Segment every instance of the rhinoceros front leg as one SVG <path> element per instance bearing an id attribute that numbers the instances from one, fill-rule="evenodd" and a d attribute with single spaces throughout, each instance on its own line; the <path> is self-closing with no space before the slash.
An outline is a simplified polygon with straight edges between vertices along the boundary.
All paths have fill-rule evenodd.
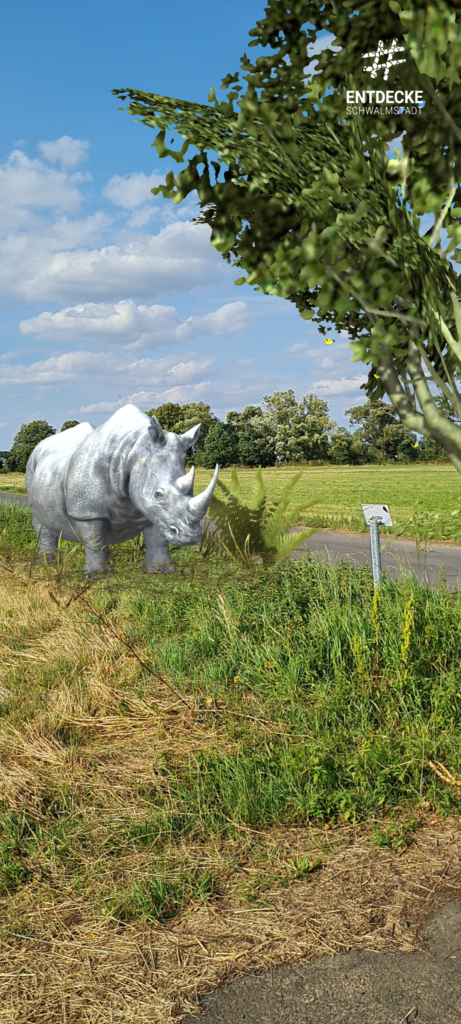
<path id="1" fill-rule="evenodd" d="M 143 529 L 146 552 L 143 564 L 150 571 L 176 571 L 169 554 L 169 544 L 162 536 L 157 528 L 153 523 Z"/>
<path id="2" fill-rule="evenodd" d="M 33 526 L 37 536 L 37 554 L 38 560 L 42 563 L 52 564 L 56 560 L 56 556 L 58 544 L 58 536 L 52 531 L 46 528 L 41 522 L 33 510 L 32 511 Z"/>
<path id="3" fill-rule="evenodd" d="M 91 575 L 105 573 L 110 570 L 110 563 L 108 558 L 107 529 L 107 524 L 105 520 L 94 520 L 86 522 L 69 520 L 75 531 L 76 535 L 76 539 L 80 539 L 84 545 L 86 558 L 84 568 L 84 575 Z"/>

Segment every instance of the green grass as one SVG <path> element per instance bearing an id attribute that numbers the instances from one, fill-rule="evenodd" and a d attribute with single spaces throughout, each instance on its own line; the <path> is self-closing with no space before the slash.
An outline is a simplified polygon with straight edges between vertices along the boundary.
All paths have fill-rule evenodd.
<path id="1" fill-rule="evenodd" d="M 17 493 L 23 494 L 27 493 L 25 485 L 25 473 L 6 473 L 0 472 L 0 492 Z"/>
<path id="2" fill-rule="evenodd" d="M 312 510 L 300 516 L 299 525 L 364 532 L 367 528 L 361 510 L 361 503 L 384 503 L 389 505 L 394 524 L 390 534 L 403 530 L 405 536 L 415 537 L 427 535 L 432 540 L 448 540 L 461 543 L 461 517 L 451 517 L 452 512 L 461 508 L 461 477 L 451 465 L 338 467 L 305 467 L 302 477 L 293 494 L 293 500 L 296 505 L 312 502 Z M 263 471 L 263 479 L 268 496 L 276 500 L 297 467 L 270 468 Z M 25 493 L 23 474 L 10 474 L 0 478 L 0 489 Z M 249 497 L 254 483 L 255 470 L 243 469 L 238 471 L 244 495 Z M 196 475 L 196 493 L 205 488 L 211 476 L 210 471 L 198 469 Z M 221 470 L 220 477 L 225 484 L 230 484 L 230 470 Z M 416 521 L 409 522 L 415 511 L 416 502 L 419 510 Z M 2 529 L 0 517 L 0 535 Z"/>
<path id="3" fill-rule="evenodd" d="M 461 543 L 461 517 L 450 517 L 453 511 L 461 509 L 461 477 L 451 465 L 429 465 L 425 466 L 305 467 L 302 477 L 293 494 L 293 503 L 298 504 L 312 502 L 312 509 L 300 515 L 299 525 L 363 532 L 367 530 L 361 507 L 362 503 L 383 503 L 389 505 L 394 525 L 388 534 L 399 533 L 408 537 L 428 536 L 431 540 L 442 539 Z M 289 466 L 281 468 L 274 467 L 263 471 L 263 479 L 267 493 L 276 500 L 296 467 Z M 249 497 L 254 479 L 254 470 L 238 470 L 244 495 Z M 208 483 L 209 473 L 199 469 L 196 479 L 200 489 Z M 220 472 L 220 477 L 228 486 L 230 479 L 230 470 Z M 408 522 L 414 515 L 417 502 L 417 514 L 414 522 Z"/>
<path id="4" fill-rule="evenodd" d="M 33 526 L 31 513 L 28 507 L 19 506 L 12 503 L 0 503 L 0 543 L 6 545 L 10 545 L 18 549 L 30 549 L 36 546 L 36 535 Z"/>
<path id="5" fill-rule="evenodd" d="M 75 588 L 73 604 L 59 589 L 40 589 L 40 570 L 33 570 L 29 580 L 11 553 L 3 583 L 1 632 L 3 747 L 8 765 L 15 760 L 7 741 L 9 726 L 28 737 L 35 756 L 17 747 L 17 771 L 36 758 L 37 774 L 12 801 L 4 797 L 0 828 L 0 891 L 15 893 L 40 878 L 52 890 L 55 871 L 64 879 L 68 892 L 88 889 L 101 914 L 110 910 L 122 919 L 169 917 L 188 901 L 209 899 L 224 889 L 231 865 L 225 844 L 240 843 L 241 830 L 297 825 L 312 821 L 363 821 L 402 813 L 410 817 L 421 807 L 461 813 L 461 793 L 437 777 L 427 762 L 440 762 L 456 774 L 461 766 L 461 594 L 423 589 L 411 575 L 396 583 L 385 577 L 379 601 L 374 596 L 369 568 L 321 564 L 307 559 L 245 574 L 218 558 L 207 561 L 192 551 L 176 552 L 177 577 L 147 577 L 136 568 L 137 551 L 126 545 L 117 577 L 94 585 L 82 603 Z M 177 710 L 192 717 L 186 730 L 164 711 L 165 695 Z M 133 855 L 129 875 L 121 884 L 118 871 L 129 850 Z M 279 868 L 279 878 L 309 870 L 301 865 Z M 132 768 L 137 735 L 145 760 Z M 222 848 L 221 861 L 209 864 L 207 850 Z M 118 758 L 116 802 L 110 766 Z M 137 651 L 141 662 L 126 657 L 127 649 Z M 385 842 L 386 830 L 377 831 L 377 842 Z M 131 737 L 127 752 L 122 732 Z M 43 774 L 42 757 L 51 767 Z"/>

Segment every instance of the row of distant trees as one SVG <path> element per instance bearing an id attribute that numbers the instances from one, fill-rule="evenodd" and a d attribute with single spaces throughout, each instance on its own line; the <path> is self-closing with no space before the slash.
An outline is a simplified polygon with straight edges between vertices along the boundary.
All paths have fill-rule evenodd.
<path id="1" fill-rule="evenodd" d="M 235 465 L 267 467 L 283 463 L 327 462 L 337 465 L 344 464 L 358 465 L 374 463 L 448 460 L 445 452 L 433 439 L 426 439 L 418 444 L 416 435 L 402 424 L 390 404 L 379 401 L 365 403 L 346 410 L 352 430 L 341 427 L 330 417 L 327 402 L 314 394 L 305 395 L 298 403 L 293 391 L 289 390 L 264 397 L 260 406 L 250 405 L 241 412 L 227 412 L 226 422 L 219 421 L 205 403 L 191 403 L 184 405 L 169 403 L 148 410 L 148 415 L 155 415 L 164 429 L 182 432 L 201 421 L 203 428 L 193 456 L 195 465 L 211 468 L 218 462 L 222 467 Z M 443 413 L 457 419 L 454 410 L 443 408 Z"/>
<path id="2" fill-rule="evenodd" d="M 211 469 L 217 461 L 222 468 L 233 465 L 266 467 L 284 463 L 329 462 L 335 465 L 448 460 L 444 450 L 430 437 L 417 444 L 417 437 L 400 422 L 392 406 L 381 401 L 370 401 L 346 410 L 352 430 L 338 426 L 330 416 L 326 401 L 313 394 L 306 395 L 298 403 L 293 391 L 289 390 L 264 397 L 261 405 L 249 405 L 242 412 L 228 411 L 225 423 L 219 420 L 208 405 L 202 402 L 182 404 L 166 403 L 147 411 L 149 416 L 155 415 L 164 429 L 181 433 L 201 422 L 201 435 L 190 458 L 195 465 Z M 55 428 L 42 419 L 21 426 L 3 463 L 1 472 L 25 471 L 28 458 L 39 441 L 56 433 Z M 445 398 L 440 398 L 443 414 L 458 423 L 456 415 Z M 62 424 L 61 432 L 79 424 L 74 419 Z"/>

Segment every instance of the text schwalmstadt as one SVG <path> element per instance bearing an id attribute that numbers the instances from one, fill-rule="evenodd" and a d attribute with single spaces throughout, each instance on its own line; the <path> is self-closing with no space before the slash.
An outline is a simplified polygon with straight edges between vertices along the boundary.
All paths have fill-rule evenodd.
<path id="1" fill-rule="evenodd" d="M 423 90 L 408 91 L 396 90 L 389 90 L 385 92 L 380 90 L 370 90 L 360 91 L 348 90 L 346 94 L 347 105 L 347 114 L 379 114 L 396 115 L 405 108 L 403 112 L 410 114 L 421 113 L 421 104 L 423 100 Z M 386 104 L 385 109 L 380 105 Z"/>

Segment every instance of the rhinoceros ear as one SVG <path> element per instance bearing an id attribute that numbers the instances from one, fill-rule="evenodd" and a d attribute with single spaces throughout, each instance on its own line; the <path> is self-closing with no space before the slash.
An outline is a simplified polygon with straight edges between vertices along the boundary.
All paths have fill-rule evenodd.
<path id="1" fill-rule="evenodd" d="M 181 444 L 185 451 L 186 451 L 195 444 L 199 436 L 201 428 L 201 424 L 199 424 L 181 435 Z"/>
<path id="2" fill-rule="evenodd" d="M 148 427 L 148 433 L 151 439 L 154 443 L 162 445 L 166 443 L 166 439 L 165 434 L 160 424 L 155 416 L 151 416 L 151 421 Z"/>

